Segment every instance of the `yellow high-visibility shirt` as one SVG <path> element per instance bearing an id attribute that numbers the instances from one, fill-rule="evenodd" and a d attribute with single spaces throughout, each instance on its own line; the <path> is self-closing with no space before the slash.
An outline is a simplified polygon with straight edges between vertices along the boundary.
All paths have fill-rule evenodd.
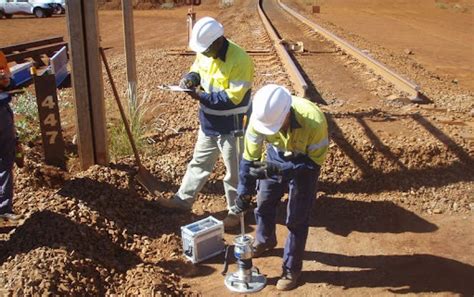
<path id="1" fill-rule="evenodd" d="M 251 59 L 247 53 L 240 47 L 228 39 L 228 46 L 224 61 L 218 58 L 216 59 L 198 53 L 190 71 L 198 73 L 201 78 L 201 87 L 208 93 L 221 91 L 225 91 L 231 101 L 235 105 L 239 105 L 252 85 L 254 71 L 254 67 Z M 225 115 L 229 115 L 228 111 Z"/>
<path id="2" fill-rule="evenodd" d="M 264 135 L 257 132 L 253 127 L 251 119 L 245 135 L 245 147 L 243 157 L 245 160 L 254 161 L 262 159 L 262 148 L 264 139 L 278 150 L 285 152 L 290 152 L 296 155 L 301 154 L 307 155 L 313 162 L 319 165 L 323 165 L 328 151 L 329 143 L 327 122 L 324 114 L 317 105 L 306 99 L 295 96 L 292 96 L 291 112 L 293 112 L 294 117 L 287 133 L 280 131 L 272 135 Z"/>

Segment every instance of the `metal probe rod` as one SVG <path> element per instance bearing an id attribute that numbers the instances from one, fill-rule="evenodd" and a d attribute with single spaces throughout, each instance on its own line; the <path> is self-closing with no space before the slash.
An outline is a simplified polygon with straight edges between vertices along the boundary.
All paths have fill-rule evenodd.
<path id="1" fill-rule="evenodd" d="M 246 120 L 246 116 L 244 116 L 242 125 L 242 129 L 238 129 L 240 128 L 238 115 L 234 115 L 234 135 L 236 143 L 236 152 L 237 170 L 238 174 L 240 172 L 239 168 L 240 162 L 240 140 L 243 135 L 243 128 L 245 125 Z M 245 232 L 244 217 L 244 213 L 243 211 L 240 215 L 240 221 L 241 231 L 242 241 L 244 238 Z"/>

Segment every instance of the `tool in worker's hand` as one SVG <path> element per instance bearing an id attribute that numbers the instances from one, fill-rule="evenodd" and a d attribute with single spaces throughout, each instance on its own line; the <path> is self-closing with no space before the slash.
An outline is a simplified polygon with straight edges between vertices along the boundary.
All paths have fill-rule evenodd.
<path id="1" fill-rule="evenodd" d="M 138 172 L 135 177 L 138 182 L 148 191 L 156 196 L 160 195 L 159 194 L 159 186 L 160 182 L 147 170 L 143 166 L 131 132 L 130 127 L 121 103 L 114 81 L 106 58 L 105 53 L 103 48 L 101 46 L 100 52 L 109 80 L 113 91 L 114 97 L 119 108 L 120 113 L 131 145 L 138 167 Z"/>
<path id="2" fill-rule="evenodd" d="M 244 115 L 244 117 L 242 121 L 242 126 L 240 125 L 239 116 L 240 115 L 234 115 L 234 131 L 232 131 L 232 133 L 234 137 L 236 145 L 235 144 L 236 150 L 235 148 L 236 155 L 235 153 L 237 168 L 237 173 L 239 173 L 241 155 L 240 157 L 240 150 L 241 140 L 244 134 L 244 128 L 246 119 L 246 115 Z M 240 213 L 241 237 L 245 235 L 244 214 L 245 212 Z"/>
<path id="3" fill-rule="evenodd" d="M 257 268 L 253 266 L 252 260 L 253 254 L 253 244 L 254 240 L 251 235 L 246 235 L 245 232 L 244 216 L 245 212 L 240 212 L 241 235 L 234 238 L 234 257 L 237 259 L 238 271 L 234 273 L 227 273 L 228 267 L 228 263 L 229 245 L 226 249 L 224 267 L 222 274 L 226 276 L 224 282 L 227 288 L 233 292 L 246 293 L 256 292 L 262 290 L 266 284 L 266 278 Z M 239 125 L 238 115 L 234 115 L 234 123 L 235 129 L 233 132 L 236 142 L 236 155 L 238 167 L 239 169 L 240 157 L 240 140 L 244 134 L 244 129 L 246 122 L 246 115 L 242 122 L 242 126 Z"/>

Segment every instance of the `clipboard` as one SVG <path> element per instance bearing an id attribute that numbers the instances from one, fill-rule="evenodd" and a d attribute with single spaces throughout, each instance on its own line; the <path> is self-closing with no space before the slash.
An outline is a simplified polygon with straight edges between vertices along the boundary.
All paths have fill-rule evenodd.
<path id="1" fill-rule="evenodd" d="M 176 85 L 163 85 L 159 86 L 159 89 L 168 91 L 179 92 L 193 92 L 193 90 L 191 89 L 184 89 Z"/>

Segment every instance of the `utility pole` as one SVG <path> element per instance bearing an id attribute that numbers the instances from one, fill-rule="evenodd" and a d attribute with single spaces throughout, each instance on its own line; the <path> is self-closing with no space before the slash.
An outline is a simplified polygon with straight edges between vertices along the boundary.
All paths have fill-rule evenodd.
<path id="1" fill-rule="evenodd" d="M 125 53 L 126 56 L 127 70 L 128 88 L 129 100 L 132 101 L 136 99 L 137 83 L 136 59 L 135 46 L 134 30 L 133 13 L 133 9 L 132 0 L 122 0 L 123 23 L 124 31 Z"/>

